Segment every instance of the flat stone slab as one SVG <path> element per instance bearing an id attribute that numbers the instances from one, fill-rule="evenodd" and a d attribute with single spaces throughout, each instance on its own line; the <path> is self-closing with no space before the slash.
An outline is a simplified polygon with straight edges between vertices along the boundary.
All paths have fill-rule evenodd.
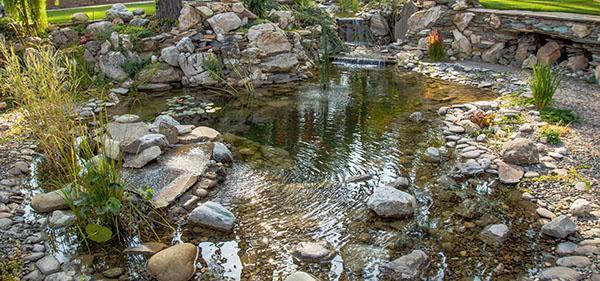
<path id="1" fill-rule="evenodd" d="M 174 180 L 168 185 L 163 188 L 153 199 L 153 203 L 154 207 L 159 208 L 163 208 L 169 205 L 180 196 L 184 193 L 192 186 L 196 183 L 198 176 L 186 173 L 181 175 Z"/>

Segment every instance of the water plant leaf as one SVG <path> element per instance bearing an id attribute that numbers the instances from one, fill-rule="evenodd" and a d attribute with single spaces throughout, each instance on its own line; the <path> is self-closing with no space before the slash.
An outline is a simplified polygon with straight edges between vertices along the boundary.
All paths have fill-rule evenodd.
<path id="1" fill-rule="evenodd" d="M 95 242 L 99 243 L 103 243 L 111 239 L 112 235 L 112 231 L 108 228 L 97 224 L 91 223 L 89 223 L 86 227 L 86 233 L 89 239 Z"/>
<path id="2" fill-rule="evenodd" d="M 117 215 L 121 212 L 122 206 L 122 204 L 120 200 L 113 196 L 108 199 L 106 203 L 106 209 L 112 213 L 112 214 Z"/>

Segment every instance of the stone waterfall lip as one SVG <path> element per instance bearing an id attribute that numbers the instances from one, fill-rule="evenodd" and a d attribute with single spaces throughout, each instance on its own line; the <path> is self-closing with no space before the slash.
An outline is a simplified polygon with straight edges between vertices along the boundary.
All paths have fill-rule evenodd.
<path id="1" fill-rule="evenodd" d="M 379 66 L 381 67 L 394 64 L 396 63 L 395 59 L 390 57 L 372 58 L 363 57 L 343 56 L 333 56 L 331 59 L 334 64 L 340 64 L 344 65 L 347 64 L 354 65 L 375 66 Z"/>

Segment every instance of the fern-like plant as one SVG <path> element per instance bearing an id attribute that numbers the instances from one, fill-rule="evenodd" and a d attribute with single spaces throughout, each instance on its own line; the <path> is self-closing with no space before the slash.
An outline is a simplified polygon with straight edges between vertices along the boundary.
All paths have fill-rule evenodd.
<path id="1" fill-rule="evenodd" d="M 532 93 L 534 101 L 534 104 L 537 109 L 543 109 L 547 107 L 552 103 L 554 94 L 560 85 L 562 78 L 562 76 L 559 71 L 554 70 L 551 66 L 541 63 L 533 64 L 532 63 L 533 75 L 531 78 L 529 83 Z"/>
<path id="2" fill-rule="evenodd" d="M 441 37 L 439 33 L 436 29 L 433 29 L 430 33 L 428 37 L 428 52 L 429 56 L 432 61 L 442 61 L 446 58 L 446 54 L 445 51 Z"/>

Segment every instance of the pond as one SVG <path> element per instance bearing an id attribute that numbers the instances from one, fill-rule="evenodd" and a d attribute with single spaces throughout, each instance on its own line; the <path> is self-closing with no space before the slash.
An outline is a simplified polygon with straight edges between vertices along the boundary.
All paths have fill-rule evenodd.
<path id="1" fill-rule="evenodd" d="M 369 68 L 333 67 L 326 89 L 320 83 L 306 83 L 261 89 L 252 97 L 227 97 L 202 90 L 177 91 L 157 96 L 142 96 L 122 102 L 120 111 L 139 115 L 149 121 L 162 112 L 173 114 L 181 123 L 211 126 L 226 135 L 226 140 L 232 141 L 239 161 L 230 168 L 226 182 L 210 192 L 209 198 L 231 210 L 238 217 L 234 233 L 226 235 L 216 233 L 196 234 L 183 229 L 182 240 L 195 242 L 201 249 L 202 280 L 280 280 L 296 270 L 306 271 L 323 280 L 381 280 L 379 265 L 420 248 L 428 254 L 432 262 L 428 275 L 431 280 L 489 280 L 492 273 L 514 280 L 534 269 L 537 263 L 533 258 L 544 246 L 539 244 L 536 224 L 531 206 L 521 200 L 520 192 L 483 178 L 455 180 L 445 175 L 453 163 L 432 164 L 421 160 L 421 153 L 429 146 L 441 146 L 442 136 L 437 129 L 441 121 L 436 110 L 445 105 L 493 98 L 492 92 L 431 79 L 414 73 L 401 72 L 394 68 Z M 411 184 L 407 191 L 418 199 L 418 211 L 414 217 L 398 220 L 381 219 L 366 207 L 367 199 L 375 187 L 394 181 L 400 176 L 408 177 Z M 335 247 L 336 255 L 329 263 L 307 264 L 292 259 L 291 248 L 299 242 L 327 240 Z M 478 236 L 485 225 L 501 222 L 510 227 L 512 237 L 499 248 L 485 246 Z M 421 112 L 425 121 L 420 123 L 411 122 L 408 117 L 415 111 Z"/>

